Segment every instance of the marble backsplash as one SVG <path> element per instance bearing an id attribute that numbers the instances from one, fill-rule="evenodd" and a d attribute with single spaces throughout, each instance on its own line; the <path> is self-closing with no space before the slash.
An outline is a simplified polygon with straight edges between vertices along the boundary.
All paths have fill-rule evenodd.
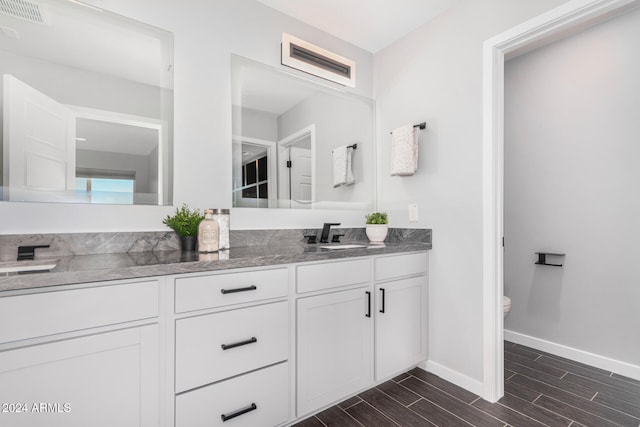
<path id="1" fill-rule="evenodd" d="M 175 251 L 180 249 L 178 236 L 173 232 L 130 232 L 84 233 L 8 235 L 0 235 L 0 261 L 16 261 L 18 246 L 35 245 L 50 245 L 49 248 L 36 250 L 36 257 L 59 257 L 73 255 Z M 230 235 L 231 247 L 276 246 L 299 244 L 307 244 L 304 235 L 316 233 L 319 239 L 321 229 L 278 229 L 276 230 L 231 230 Z M 391 243 L 408 242 L 432 243 L 432 231 L 428 229 L 414 229 L 390 228 L 386 241 Z M 364 228 L 338 228 L 331 231 L 344 235 L 340 240 L 344 242 L 367 241 Z"/>

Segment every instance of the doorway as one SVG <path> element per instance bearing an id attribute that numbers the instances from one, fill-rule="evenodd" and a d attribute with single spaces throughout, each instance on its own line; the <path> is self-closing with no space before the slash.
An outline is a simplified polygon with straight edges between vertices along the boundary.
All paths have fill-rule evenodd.
<path id="1" fill-rule="evenodd" d="M 503 293 L 503 271 L 504 263 L 502 245 L 503 231 L 504 123 L 504 58 L 538 47 L 572 31 L 587 26 L 637 4 L 639 0 L 574 0 L 485 41 L 483 49 L 483 194 L 483 314 L 484 321 L 483 334 L 483 398 L 491 402 L 499 400 L 504 395 L 504 357 L 502 305 Z"/>

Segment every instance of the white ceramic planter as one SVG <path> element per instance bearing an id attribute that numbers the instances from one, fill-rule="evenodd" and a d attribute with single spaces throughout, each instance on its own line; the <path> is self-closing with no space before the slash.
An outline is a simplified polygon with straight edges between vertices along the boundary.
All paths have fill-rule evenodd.
<path id="1" fill-rule="evenodd" d="M 388 230 L 388 224 L 366 224 L 366 233 L 371 243 L 376 244 L 382 244 L 387 236 Z"/>

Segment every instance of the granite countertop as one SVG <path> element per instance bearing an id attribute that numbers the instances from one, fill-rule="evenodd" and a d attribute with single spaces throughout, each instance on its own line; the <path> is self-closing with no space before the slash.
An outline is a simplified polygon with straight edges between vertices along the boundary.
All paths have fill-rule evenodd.
<path id="1" fill-rule="evenodd" d="M 237 247 L 211 254 L 200 254 L 193 252 L 172 251 L 113 253 L 55 257 L 58 265 L 50 271 L 21 274 L 11 273 L 7 275 L 0 275 L 0 292 L 22 290 L 101 281 L 139 278 L 186 273 L 214 271 L 250 267 L 255 267 L 324 260 L 332 260 L 355 257 L 418 251 L 431 249 L 431 243 L 405 242 L 407 243 L 388 243 L 384 245 L 369 245 L 364 247 L 349 249 L 325 249 L 317 245 L 297 244 Z M 361 241 L 341 243 L 366 244 Z M 35 260 L 45 261 L 44 257 Z"/>

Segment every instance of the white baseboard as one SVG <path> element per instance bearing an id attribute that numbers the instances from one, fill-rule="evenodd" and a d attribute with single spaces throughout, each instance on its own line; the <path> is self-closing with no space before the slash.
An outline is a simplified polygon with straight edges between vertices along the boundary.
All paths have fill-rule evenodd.
<path id="1" fill-rule="evenodd" d="M 508 330 L 504 330 L 504 338 L 505 340 L 563 357 L 622 375 L 633 379 L 640 380 L 640 366 L 635 365 L 592 353 L 570 347 Z"/>
<path id="2" fill-rule="evenodd" d="M 429 360 L 419 365 L 418 367 L 423 369 L 436 375 L 447 381 L 465 389 L 479 396 L 482 396 L 483 390 L 483 386 L 482 382 L 474 379 L 435 362 Z"/>

